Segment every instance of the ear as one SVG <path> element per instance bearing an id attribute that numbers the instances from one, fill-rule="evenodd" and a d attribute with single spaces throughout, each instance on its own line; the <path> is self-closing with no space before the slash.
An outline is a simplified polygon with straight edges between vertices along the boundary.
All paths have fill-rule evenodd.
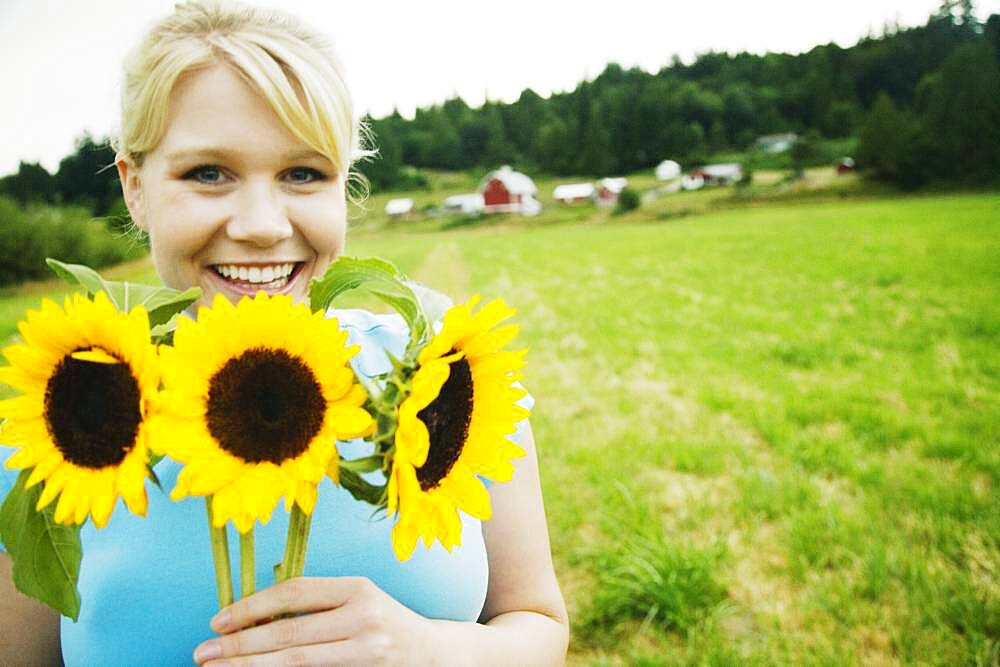
<path id="1" fill-rule="evenodd" d="M 116 165 L 119 175 L 124 200 L 134 223 L 141 229 L 148 232 L 146 221 L 146 211 L 143 196 L 140 170 L 130 159 L 121 153 L 116 153 Z"/>

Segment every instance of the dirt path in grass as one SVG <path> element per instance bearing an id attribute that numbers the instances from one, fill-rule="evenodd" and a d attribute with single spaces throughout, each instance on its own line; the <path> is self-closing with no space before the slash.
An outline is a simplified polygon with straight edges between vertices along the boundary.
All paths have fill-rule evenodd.
<path id="1" fill-rule="evenodd" d="M 415 280 L 433 289 L 443 292 L 449 296 L 457 303 L 466 300 L 471 294 L 470 289 L 470 276 L 459 244 L 454 241 L 448 241 L 436 245 L 424 258 L 412 275 Z"/>

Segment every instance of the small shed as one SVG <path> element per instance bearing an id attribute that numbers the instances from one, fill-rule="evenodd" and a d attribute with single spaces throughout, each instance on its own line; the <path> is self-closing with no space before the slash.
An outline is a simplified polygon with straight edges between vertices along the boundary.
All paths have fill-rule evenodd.
<path id="1" fill-rule="evenodd" d="M 451 196 L 445 199 L 444 208 L 449 212 L 473 215 L 482 212 L 484 205 L 484 199 L 482 195 L 478 193 L 465 193 Z"/>
<path id="2" fill-rule="evenodd" d="M 623 177 L 608 177 L 598 181 L 596 189 L 596 201 L 599 206 L 614 206 L 617 202 L 619 194 L 624 190 L 628 183 L 627 179 Z"/>
<path id="3" fill-rule="evenodd" d="M 691 171 L 691 176 L 700 176 L 704 181 L 704 185 L 731 185 L 736 183 L 743 178 L 743 174 L 742 165 L 735 163 L 718 164 L 707 165 Z"/>
<path id="4" fill-rule="evenodd" d="M 553 191 L 553 198 L 562 203 L 569 204 L 593 201 L 595 197 L 595 186 L 591 183 L 574 183 L 572 184 L 562 184 L 557 186 Z"/>
<path id="5" fill-rule="evenodd" d="M 541 205 L 536 198 L 537 188 L 529 177 L 506 165 L 487 174 L 482 180 L 479 187 L 479 193 L 483 196 L 485 213 L 519 213 L 523 215 L 535 215 L 541 211 Z"/>
<path id="6" fill-rule="evenodd" d="M 661 162 L 655 169 L 655 175 L 658 180 L 667 181 L 675 179 L 681 176 L 681 166 L 675 161 L 667 159 Z"/>
<path id="7" fill-rule="evenodd" d="M 414 210 L 414 202 L 412 198 L 396 198 L 388 201 L 385 207 L 385 212 L 389 217 L 396 218 L 401 218 L 409 216 Z"/>
<path id="8" fill-rule="evenodd" d="M 680 182 L 683 189 L 688 191 L 701 189 L 705 185 L 705 181 L 703 177 L 699 175 L 685 174 L 682 178 Z"/>

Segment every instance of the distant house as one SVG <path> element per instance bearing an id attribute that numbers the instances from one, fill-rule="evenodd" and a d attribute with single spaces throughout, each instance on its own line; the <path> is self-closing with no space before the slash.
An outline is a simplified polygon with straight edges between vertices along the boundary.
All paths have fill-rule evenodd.
<path id="1" fill-rule="evenodd" d="M 836 168 L 837 174 L 841 175 L 853 172 L 856 167 L 854 159 L 850 157 L 844 157 L 838 161 Z"/>
<path id="2" fill-rule="evenodd" d="M 798 139 L 798 135 L 794 133 L 782 133 L 784 134 L 765 135 L 758 138 L 755 143 L 755 148 L 764 152 L 771 153 L 779 153 L 787 151 L 795 144 Z"/>
<path id="3" fill-rule="evenodd" d="M 706 185 L 729 185 L 734 184 L 743 178 L 743 171 L 741 165 L 734 163 L 727 163 L 723 164 L 716 164 L 703 166 L 692 171 L 690 175 L 693 177 L 701 177 Z"/>
<path id="4" fill-rule="evenodd" d="M 655 175 L 658 180 L 667 181 L 675 179 L 681 176 L 681 167 L 677 162 L 668 159 L 661 162 L 655 169 Z"/>
<path id="5" fill-rule="evenodd" d="M 482 180 L 479 187 L 479 192 L 483 197 L 484 202 L 483 213 L 519 213 L 523 215 L 537 215 L 541 210 L 541 205 L 536 198 L 537 188 L 529 177 L 505 165 L 499 169 L 488 173 Z"/>
<path id="6" fill-rule="evenodd" d="M 484 199 L 482 195 L 478 193 L 465 193 L 451 196 L 445 199 L 444 207 L 446 211 L 468 215 L 474 215 L 482 212 L 484 205 Z"/>
<path id="7" fill-rule="evenodd" d="M 682 176 L 681 183 L 681 187 L 685 190 L 698 190 L 705 186 L 705 179 L 699 175 L 686 174 Z"/>
<path id="8" fill-rule="evenodd" d="M 595 195 L 595 186 L 591 183 L 575 183 L 573 184 L 562 184 L 557 186 L 553 191 L 553 198 L 562 203 L 569 204 L 594 201 Z"/>
<path id="9" fill-rule="evenodd" d="M 628 183 L 627 179 L 623 177 L 612 178 L 611 176 L 598 181 L 595 194 L 596 202 L 599 206 L 613 206 L 617 203 L 619 194 L 624 190 Z"/>
<path id="10" fill-rule="evenodd" d="M 389 200 L 386 205 L 384 210 L 389 217 L 396 218 L 402 218 L 407 217 L 414 211 L 414 201 L 410 198 L 399 198 Z"/>

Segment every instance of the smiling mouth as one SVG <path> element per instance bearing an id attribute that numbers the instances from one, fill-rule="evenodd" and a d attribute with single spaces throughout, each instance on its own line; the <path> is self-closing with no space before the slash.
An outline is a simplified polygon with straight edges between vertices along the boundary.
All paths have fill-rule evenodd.
<path id="1" fill-rule="evenodd" d="M 287 263 L 267 264 L 216 264 L 209 267 L 215 275 L 236 291 L 247 294 L 253 294 L 260 290 L 270 293 L 277 292 L 288 286 L 301 272 L 304 262 L 291 262 Z"/>

